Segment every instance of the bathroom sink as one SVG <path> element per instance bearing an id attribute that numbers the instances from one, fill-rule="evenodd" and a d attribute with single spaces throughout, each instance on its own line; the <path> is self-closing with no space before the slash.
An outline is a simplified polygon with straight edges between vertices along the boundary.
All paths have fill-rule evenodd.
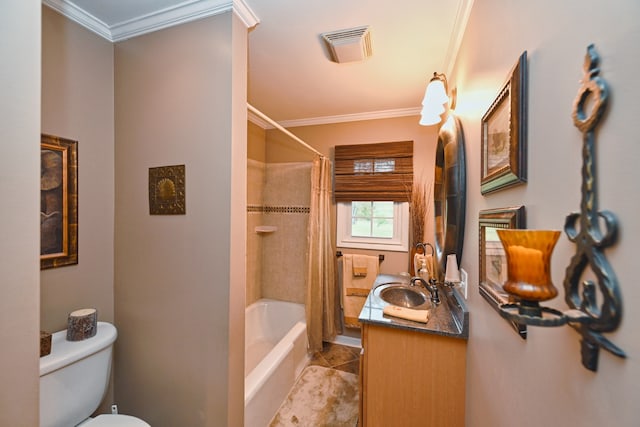
<path id="1" fill-rule="evenodd" d="M 401 307 L 412 308 L 420 306 L 424 304 L 428 301 L 428 297 L 418 289 L 402 285 L 390 285 L 386 286 L 382 286 L 376 289 L 377 295 L 384 301 L 390 304 Z"/>

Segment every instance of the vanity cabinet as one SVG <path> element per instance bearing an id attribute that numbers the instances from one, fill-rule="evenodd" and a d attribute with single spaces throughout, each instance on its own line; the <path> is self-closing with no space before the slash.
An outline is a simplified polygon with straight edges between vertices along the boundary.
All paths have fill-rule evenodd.
<path id="1" fill-rule="evenodd" d="M 430 427 L 464 427 L 465 418 L 466 339 L 457 338 L 397 328 L 369 323 L 362 323 L 362 344 L 360 382 L 360 426 L 367 427 L 411 426 Z"/>

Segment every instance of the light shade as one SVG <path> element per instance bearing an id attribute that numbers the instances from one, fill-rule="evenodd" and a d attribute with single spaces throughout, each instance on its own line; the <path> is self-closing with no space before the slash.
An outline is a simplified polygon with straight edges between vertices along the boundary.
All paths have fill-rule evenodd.
<path id="1" fill-rule="evenodd" d="M 434 102 L 440 104 L 445 104 L 449 99 L 445 85 L 444 80 L 445 78 L 443 74 L 439 75 L 436 74 L 430 81 L 427 87 L 425 92 L 425 96 L 423 102 L 423 106 L 429 99 L 429 102 Z"/>
<path id="2" fill-rule="evenodd" d="M 421 112 L 421 118 L 418 124 L 425 126 L 434 125 L 438 123 L 442 120 L 441 116 L 446 112 L 446 110 L 443 104 L 439 104 L 430 100 L 429 102 L 423 105 Z"/>
<path id="3" fill-rule="evenodd" d="M 425 94 L 422 103 L 423 107 L 421 113 L 420 125 L 427 126 L 437 124 L 442 120 L 442 116 L 446 111 L 445 105 L 449 102 L 449 98 L 447 94 L 447 84 L 445 75 L 434 73 L 433 77 L 430 81 L 425 91 Z"/>
<path id="4" fill-rule="evenodd" d="M 425 126 L 429 126 L 437 124 L 441 122 L 442 118 L 438 115 L 437 115 L 426 113 L 423 110 L 421 113 L 421 118 L 419 122 L 420 125 Z"/>

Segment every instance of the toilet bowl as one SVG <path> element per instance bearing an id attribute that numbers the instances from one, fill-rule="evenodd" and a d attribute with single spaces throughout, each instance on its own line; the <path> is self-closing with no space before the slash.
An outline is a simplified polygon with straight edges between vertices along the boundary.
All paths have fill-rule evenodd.
<path id="1" fill-rule="evenodd" d="M 40 427 L 150 427 L 149 424 L 136 417 L 120 414 L 106 414 L 89 418 L 97 409 L 105 396 L 109 382 L 113 344 L 117 336 L 117 330 L 112 324 L 105 322 L 97 322 L 97 332 L 93 337 L 80 341 L 66 341 L 66 329 L 52 334 L 51 353 L 40 358 Z"/>

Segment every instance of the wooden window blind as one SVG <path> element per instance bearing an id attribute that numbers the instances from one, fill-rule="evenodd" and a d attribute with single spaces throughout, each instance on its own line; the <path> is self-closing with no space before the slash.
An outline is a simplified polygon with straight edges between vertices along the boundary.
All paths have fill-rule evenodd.
<path id="1" fill-rule="evenodd" d="M 383 201 L 410 202 L 413 182 L 413 141 L 403 141 L 386 143 L 351 145 L 341 145 L 335 147 L 334 177 L 334 193 L 336 202 L 365 201 Z"/>

